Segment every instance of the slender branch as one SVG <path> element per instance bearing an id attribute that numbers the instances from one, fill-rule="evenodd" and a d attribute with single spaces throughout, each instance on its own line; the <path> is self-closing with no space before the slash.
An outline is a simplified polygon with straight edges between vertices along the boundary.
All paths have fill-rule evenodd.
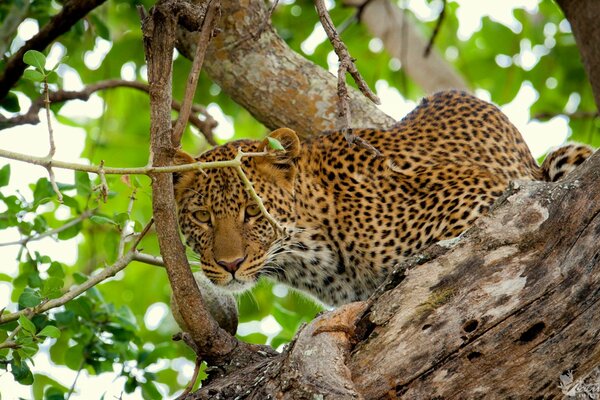
<path id="1" fill-rule="evenodd" d="M 80 365 L 75 378 L 67 394 L 66 399 L 67 400 L 69 400 L 74 391 L 76 384 L 79 378 L 81 372 L 85 363 L 85 357 L 81 360 Z"/>
<path id="2" fill-rule="evenodd" d="M 82 18 L 92 10 L 107 0 L 69 0 L 64 2 L 61 11 L 52 17 L 48 23 L 33 37 L 29 40 L 11 57 L 7 61 L 3 72 L 0 76 L 0 99 L 5 98 L 9 90 L 19 79 L 27 66 L 23 61 L 24 54 L 29 50 L 35 50 L 42 51 L 58 37 L 66 32 Z"/>
<path id="3" fill-rule="evenodd" d="M 191 70 L 189 74 L 184 96 L 179 115 L 172 132 L 172 143 L 175 148 L 179 148 L 181 144 L 181 138 L 189 118 L 194 95 L 197 87 L 199 76 L 205 56 L 206 50 L 210 41 L 214 27 L 216 16 L 219 12 L 220 8 L 220 3 L 216 0 L 208 0 L 208 8 L 204 18 L 202 24 L 196 47 L 196 51 Z"/>
<path id="4" fill-rule="evenodd" d="M 0 343 L 0 349 L 11 348 L 19 348 L 20 346 L 19 344 L 14 341 L 10 340 L 6 340 L 5 342 Z"/>
<path id="5" fill-rule="evenodd" d="M 531 118 L 536 119 L 549 119 L 553 118 L 557 116 L 565 116 L 571 119 L 591 119 L 595 118 L 600 117 L 600 113 L 596 111 L 577 111 L 572 113 L 550 112 L 540 112 L 536 114 Z"/>
<path id="6" fill-rule="evenodd" d="M 127 225 L 129 224 L 131 217 L 131 213 L 133 209 L 133 205 L 136 199 L 135 194 L 136 196 L 137 188 L 134 188 L 130 196 L 128 205 L 126 213 L 127 213 L 127 217 L 126 221 L 124 221 L 122 229 L 119 243 L 118 248 L 118 258 L 121 258 L 123 256 L 125 247 L 126 240 L 129 235 L 127 233 Z"/>
<path id="7" fill-rule="evenodd" d="M 68 91 L 60 90 L 49 93 L 49 100 L 52 104 L 76 99 L 87 101 L 92 94 L 98 91 L 122 87 L 132 88 L 147 93 L 149 92 L 149 86 L 141 82 L 115 79 L 111 79 L 88 85 L 82 91 Z M 26 113 L 9 118 L 0 115 L 0 130 L 20 125 L 29 124 L 36 124 L 40 122 L 39 116 L 39 111 L 44 107 L 45 97 L 43 96 L 34 101 Z M 196 113 L 200 113 L 204 116 L 204 120 L 200 120 L 196 115 L 189 115 L 189 122 L 195 126 L 204 136 L 211 145 L 217 145 L 213 134 L 213 130 L 218 124 L 207 111 L 204 106 L 193 104 L 191 109 Z M 173 100 L 171 106 L 172 108 L 180 113 L 182 105 L 178 101 Z"/>
<path id="8" fill-rule="evenodd" d="M 100 180 L 100 184 L 94 188 L 94 190 L 98 190 L 102 199 L 104 203 L 106 203 L 108 199 L 108 194 L 109 190 L 104 170 L 104 160 L 101 160 L 98 170 L 98 175 Z"/>
<path id="9" fill-rule="evenodd" d="M 447 5 L 447 0 L 443 0 L 442 4 L 442 8 L 439 15 L 435 26 L 430 39 L 424 51 L 423 56 L 427 58 L 430 54 L 435 40 L 438 35 L 441 26 L 444 19 Z"/>
<path id="10" fill-rule="evenodd" d="M 162 257 L 150 255 L 144 253 L 136 252 L 134 256 L 134 261 L 142 262 L 151 265 L 162 267 L 166 266 L 165 265 Z M 201 263 L 194 261 L 188 261 L 189 265 L 193 267 L 201 267 Z"/>
<path id="11" fill-rule="evenodd" d="M 241 163 L 237 160 L 232 160 L 209 162 L 199 162 L 187 164 L 161 167 L 150 166 L 126 168 L 104 167 L 100 168 L 99 166 L 67 162 L 56 160 L 51 160 L 46 157 L 39 157 L 21 153 L 0 149 L 0 157 L 15 160 L 21 161 L 45 167 L 49 165 L 55 168 L 65 169 L 88 172 L 96 174 L 103 173 L 113 175 L 150 175 L 160 173 L 164 173 L 183 172 L 198 169 L 203 169 L 227 167 L 236 167 Z"/>
<path id="12" fill-rule="evenodd" d="M 0 247 L 8 246 L 13 245 L 19 245 L 23 246 L 32 241 L 37 241 L 47 237 L 52 236 L 66 230 L 88 218 L 95 213 L 94 211 L 86 210 L 78 217 L 72 220 L 65 223 L 59 227 L 42 233 L 34 236 L 28 236 L 16 241 L 10 242 L 0 243 Z"/>
<path id="13" fill-rule="evenodd" d="M 64 294 L 58 298 L 50 300 L 35 307 L 25 309 L 6 315 L 0 315 L 0 324 L 16 320 L 22 315 L 38 314 L 63 305 L 99 283 L 113 276 L 126 267 L 134 258 L 137 246 L 153 224 L 152 219 L 144 228 L 129 251 L 125 255 L 110 266 L 105 268 L 99 273 L 90 278 L 83 283 L 70 289 Z"/>
<path id="14" fill-rule="evenodd" d="M 195 366 L 194 370 L 193 375 L 188 384 L 180 396 L 177 397 L 176 400 L 180 400 L 185 399 L 187 395 L 191 392 L 198 377 L 200 369 L 202 363 L 202 359 L 198 357 L 197 357 L 195 362 Z"/>
<path id="15" fill-rule="evenodd" d="M 23 0 L 21 4 L 13 3 L 2 23 L 0 27 L 0 55 L 4 55 L 9 47 L 18 28 L 21 23 L 27 16 L 30 5 L 30 0 Z"/>
<path id="16" fill-rule="evenodd" d="M 340 62 L 346 62 L 347 70 L 350 73 L 361 92 L 372 101 L 376 104 L 380 104 L 380 100 L 369 88 L 356 67 L 351 56 L 350 55 L 346 46 L 341 40 L 336 30 L 324 4 L 323 0 L 315 0 L 315 5 L 323 27 L 338 56 Z"/>
<path id="17" fill-rule="evenodd" d="M 49 140 L 49 152 L 47 158 L 51 160 L 55 156 L 56 149 L 50 115 L 50 105 L 49 92 L 47 78 L 46 76 L 43 83 L 44 97 L 44 103 L 46 114 L 48 130 Z M 53 189 L 57 196 L 58 201 L 62 204 L 63 200 L 62 194 L 60 191 L 56 182 L 56 179 L 50 162 L 46 167 L 48 172 L 51 185 Z"/>
<path id="18" fill-rule="evenodd" d="M 266 209 L 262 200 L 258 195 L 254 189 L 252 184 L 249 180 L 241 167 L 241 158 L 248 155 L 253 153 L 245 153 L 239 148 L 235 159 L 240 161 L 240 165 L 235 167 L 238 174 L 243 182 L 246 189 L 250 195 L 257 204 L 261 212 L 272 226 L 278 235 L 285 235 L 285 230 L 278 222 Z"/>

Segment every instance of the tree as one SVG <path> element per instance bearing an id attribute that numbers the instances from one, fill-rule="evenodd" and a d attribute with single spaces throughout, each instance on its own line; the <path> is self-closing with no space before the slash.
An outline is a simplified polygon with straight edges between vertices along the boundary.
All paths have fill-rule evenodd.
<path id="1" fill-rule="evenodd" d="M 115 81 L 130 70 L 138 80 L 146 76 L 139 17 L 129 2 L 110 2 L 95 9 L 102 1 L 68 2 L 58 11 L 51 2 L 13 3 L 2 6 L 2 36 L 10 51 L 1 68 L 2 108 L 15 113 L 0 119 L 2 128 L 39 121 L 38 112 L 48 104 L 40 93 L 48 80 L 50 110 L 60 122 L 86 128 L 84 156 L 91 161 L 94 180 L 81 171 L 64 184 L 45 177 L 31 183 L 31 193 L 3 193 L 2 228 L 19 230 L 19 271 L 0 277 L 11 284 L 13 305 L 1 315 L 0 354 L 17 382 L 33 385 L 34 397 L 61 395 L 70 390 L 51 376 L 30 372 L 30 359 L 47 337 L 55 337 L 49 352 L 54 363 L 97 374 L 108 373 L 119 363 L 125 391 L 141 390 L 144 397 L 160 398 L 185 386 L 176 381 L 177 367 L 156 367 L 157 363 L 185 354 L 193 360 L 193 353 L 168 339 L 174 329 L 152 330 L 142 323 L 147 309 L 156 302 L 165 302 L 169 292 L 164 269 L 129 263 L 136 259 L 157 263 L 158 248 L 148 223 L 151 214 L 149 180 L 138 172 L 153 173 L 147 168 L 134 168 L 147 162 L 151 114 L 154 162 L 168 164 L 170 141 L 159 138 L 160 124 L 170 124 L 170 107 L 184 114 L 189 101 L 171 102 L 170 78 L 157 91 L 155 79 L 164 79 L 171 61 L 161 29 L 178 30 L 178 52 L 199 62 L 206 36 L 197 38 L 207 5 L 173 1 L 167 13 L 158 7 L 149 15 L 173 23 L 173 14 L 185 28 L 154 22 L 153 30 L 145 25 L 151 88 L 144 83 Z M 226 398 L 250 391 L 255 398 L 282 391 L 292 398 L 311 397 L 317 392 L 340 398 L 361 394 L 370 398 L 392 393 L 448 396 L 469 392 L 475 369 L 488 373 L 490 389 L 510 390 L 518 386 L 529 393 L 556 393 L 561 378 L 566 391 L 593 369 L 598 350 L 597 337 L 583 322 L 595 322 L 597 259 L 597 203 L 597 158 L 565 184 L 552 187 L 537 184 L 516 189 L 454 249 L 428 255 L 433 260 L 412 271 L 410 263 L 399 267 L 388 286 L 396 290 L 380 293 L 366 304 L 355 304 L 323 316 L 304 329 L 281 356 L 269 350 L 239 343 L 269 343 L 273 348 L 290 341 L 302 321 L 309 321 L 320 308 L 291 294 L 279 299 L 267 284 L 255 291 L 256 300 L 241 298 L 240 321 L 261 320 L 271 313 L 283 330 L 269 338 L 255 331 L 239 342 L 219 331 L 202 307 L 184 267 L 185 260 L 173 261 L 183 250 L 164 255 L 177 296 L 185 297 L 183 314 L 191 328 L 191 342 L 204 344 L 200 352 L 211 365 L 220 365 L 224 374 L 214 373 L 196 397 L 210 397 L 220 391 Z M 261 137 L 270 128 L 289 126 L 305 136 L 344 124 L 337 116 L 338 80 L 316 65 L 325 65 L 332 46 L 325 40 L 308 59 L 295 53 L 319 19 L 311 4 L 293 3 L 270 8 L 257 1 L 243 7 L 235 2 L 222 1 L 217 33 L 207 51 L 194 102 L 215 101 L 227 114 L 235 115 L 236 133 L 241 137 Z M 573 139 L 599 145 L 598 119 L 592 118 L 598 78 L 594 70 L 597 33 L 585 19 L 579 24 L 582 11 L 568 2 L 559 2 L 572 22 L 592 86 L 588 83 L 570 32 L 555 4 L 543 0 L 535 16 L 521 9 L 515 10 L 523 38 L 517 53 L 516 34 L 504 25 L 485 18 L 482 29 L 463 43 L 452 33 L 457 31 L 456 3 L 449 3 L 435 42 L 441 54 L 461 53 L 455 64 L 471 87 L 489 89 L 493 100 L 501 104 L 512 100 L 527 78 L 540 95 L 531 112 L 547 116 L 569 112 Z M 417 98 L 424 92 L 402 72 L 388 70 L 389 58 L 385 53 L 369 51 L 363 26 L 355 23 L 341 35 L 369 85 L 383 79 L 401 88 L 404 95 Z M 518 281 L 526 269 L 528 291 L 514 308 L 501 308 L 491 318 L 483 311 L 493 303 L 471 302 L 456 287 L 481 287 L 499 277 L 493 274 L 498 258 L 513 267 L 504 269 L 503 282 Z M 512 368 L 499 372 L 491 369 L 501 357 L 492 348 L 503 343 L 503 348 L 556 353 L 561 361 L 547 368 L 539 388 L 526 371 L 534 371 L 536 357 L 515 358 Z M 194 105 L 190 128 L 183 133 L 183 145 L 190 150 L 215 141 L 212 108 Z M 395 122 L 352 88 L 348 100 L 352 126 L 389 126 Z M 29 247 L 49 235 L 65 241 L 80 236 L 78 260 L 69 266 Z M 72 120 L 61 113 L 66 101 L 101 93 L 105 105 L 100 120 Z M 436 344 L 411 357 L 395 357 L 398 363 L 409 361 L 411 366 L 374 362 L 403 349 L 401 339 L 425 335 Z M 157 224 L 166 223 L 161 211 L 169 213 L 168 194 L 155 195 L 168 184 L 167 174 L 155 174 L 154 210 Z M 57 37 L 69 57 L 57 67 L 58 77 L 39 54 Z M 185 78 L 191 63 L 178 55 L 173 63 L 173 97 L 184 100 Z M 449 276 L 430 292 L 414 293 L 409 286 L 417 279 L 432 279 L 415 272 L 430 270 Z M 18 25 L 28 16 L 43 26 L 38 35 L 22 46 L 14 39 Z M 93 71 L 85 62 L 85 52 L 108 43 L 112 46 L 100 67 Z M 88 86 L 77 93 L 62 90 L 67 69 L 69 64 Z M 495 243 L 485 235 L 498 234 L 494 221 L 513 221 L 514 230 L 501 229 L 506 240 L 482 249 L 476 243 Z M 335 7 L 329 11 L 336 24 L 353 17 L 355 10 Z M 572 247 L 573 260 L 540 251 L 539 247 L 561 249 Z M 55 171 L 61 164 L 28 155 L 27 159 Z M 407 304 L 419 305 L 417 319 L 402 319 Z M 395 346 L 378 346 L 376 338 L 395 334 Z M 557 309 L 548 320 L 544 306 L 568 304 L 567 313 Z M 546 255 L 545 277 L 530 266 L 542 260 Z M 527 45 L 538 58 L 534 66 L 526 63 Z M 305 355 L 306 349 L 320 353 L 318 366 Z M 31 109 L 17 103 L 16 95 L 32 99 Z M 483 272 L 479 275 L 457 273 L 475 266 Z M 103 281 L 126 267 L 123 279 Z M 4 167 L 1 182 L 7 183 L 12 170 Z M 577 294 L 574 301 L 560 296 L 567 290 Z M 405 371 L 403 378 L 385 375 L 390 371 Z M 565 200 L 560 204 L 543 202 L 557 196 Z M 527 315 L 545 316 L 530 325 Z M 515 334 L 500 336 L 511 323 Z M 436 377 L 446 383 L 445 388 L 430 381 Z M 529 264 L 522 260 L 525 254 L 534 254 Z M 573 339 L 571 332 L 583 333 L 583 339 Z M 153 44 L 166 46 L 152 54 Z M 521 241 L 524 234 L 530 235 L 527 246 Z M 157 229 L 164 235 L 172 224 Z M 88 285 L 104 282 L 80 294 Z M 542 228 L 539 215 L 548 215 Z M 464 305 L 481 307 L 465 312 Z M 152 109 L 146 107 L 149 89 Z M 66 300 L 63 308 L 49 308 Z M 275 28 L 268 23 L 271 10 Z M 128 173 L 123 179 L 112 172 Z M 114 170 L 116 165 L 133 169 Z M 73 283 L 86 285 L 74 290 Z"/>

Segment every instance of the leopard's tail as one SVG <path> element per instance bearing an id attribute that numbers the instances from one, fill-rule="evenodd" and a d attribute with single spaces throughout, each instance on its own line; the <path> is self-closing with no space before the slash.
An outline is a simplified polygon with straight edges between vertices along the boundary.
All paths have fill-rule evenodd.
<path id="1" fill-rule="evenodd" d="M 544 181 L 556 182 L 574 170 L 577 166 L 581 164 L 589 157 L 593 154 L 593 149 L 587 145 L 572 143 L 560 147 L 550 152 L 542 163 L 541 168 Z"/>

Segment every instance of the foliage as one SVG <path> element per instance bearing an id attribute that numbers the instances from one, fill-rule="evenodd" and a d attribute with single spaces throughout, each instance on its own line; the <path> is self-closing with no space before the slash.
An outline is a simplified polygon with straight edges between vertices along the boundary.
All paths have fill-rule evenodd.
<path id="1" fill-rule="evenodd" d="M 181 356 L 193 359 L 191 351 L 169 338 L 178 330 L 170 317 L 150 328 L 144 319 L 152 305 L 168 302 L 170 291 L 163 269 L 135 262 L 118 275 L 56 309 L 43 313 L 30 313 L 0 326 L 0 344 L 12 342 L 12 346 L 0 347 L 0 369 L 9 369 L 17 385 L 32 385 L 33 398 L 65 398 L 70 388 L 39 372 L 31 372 L 39 348 L 47 348 L 52 362 L 75 371 L 84 370 L 91 374 L 111 373 L 125 377 L 123 391 L 149 398 L 163 398 L 184 386 L 177 382 L 178 370 L 171 361 Z M 140 229 L 151 217 L 151 194 L 148 177 L 106 177 L 110 192 L 105 204 L 96 189 L 101 182 L 85 173 L 74 173 L 70 180 L 58 183 L 65 203 L 60 204 L 47 177 L 30 182 L 29 192 L 13 192 L 10 177 L 16 166 L 6 165 L 0 169 L 0 229 L 19 233 L 21 239 L 17 274 L 0 273 L 0 282 L 11 283 L 11 302 L 3 314 L 26 309 L 33 310 L 118 260 L 120 238 Z M 493 101 L 502 104 L 512 101 L 526 80 L 540 95 L 531 108 L 531 114 L 595 110 L 592 93 L 582 68 L 576 46 L 559 10 L 551 0 L 542 0 L 535 14 L 516 8 L 513 15 L 521 25 L 519 33 L 485 16 L 481 28 L 465 41 L 455 35 L 459 25 L 456 3 L 450 2 L 436 46 L 453 59 L 454 64 L 473 87 L 488 90 Z M 84 84 L 120 77 L 130 70 L 137 80 L 145 80 L 144 54 L 135 1 L 113 0 L 103 5 L 77 24 L 53 45 L 54 50 L 68 54 L 68 60 L 47 66 L 48 51 L 27 53 L 24 61 L 31 66 L 7 97 L 0 100 L 4 114 L 27 111 L 16 95 L 34 100 L 40 96 L 44 81 L 48 81 L 51 89 L 64 88 L 66 72 L 75 73 Z M 146 94 L 122 87 L 98 93 L 104 104 L 101 118 L 73 119 L 62 113 L 63 103 L 52 104 L 52 111 L 62 125 L 85 128 L 85 146 L 81 156 L 97 166 L 102 159 L 107 165 L 124 167 L 146 165 L 148 158 L 149 107 Z M 275 320 L 281 329 L 268 335 L 252 324 L 244 324 L 244 340 L 280 346 L 290 340 L 301 322 L 310 320 L 322 307 L 296 293 L 265 282 L 239 299 L 240 322 Z M 394 66 L 385 50 L 369 50 L 370 35 L 363 26 L 352 23 L 342 36 L 371 88 L 380 79 L 399 89 L 407 98 L 417 99 L 424 93 Z M 311 2 L 304 0 L 280 3 L 273 16 L 274 26 L 291 47 L 325 68 L 332 46 L 325 40 L 310 54 L 305 54 L 301 47 L 319 20 Z M 227 96 L 203 72 L 194 102 L 204 104 L 215 103 L 232 119 L 236 138 L 262 138 L 267 130 Z M 78 246 L 78 260 L 70 266 L 41 252 L 29 250 L 29 243 L 54 231 L 52 238 Z M 600 119 L 570 119 L 572 139 L 600 146 Z M 58 3 L 47 0 L 33 0 L 26 15 L 42 27 L 57 11 Z M 190 62 L 179 55 L 174 62 L 174 98 L 182 99 Z M 184 136 L 184 147 L 193 154 L 208 147 L 201 136 L 189 130 Z M 354 10 L 336 5 L 330 12 L 336 25 L 353 16 Z M 520 66 L 524 46 L 540 57 L 534 65 Z M 151 234 L 140 244 L 146 253 L 159 254 L 155 238 Z M 99 64 L 94 66 L 88 58 L 103 45 L 110 48 Z M 424 32 L 432 32 L 435 19 L 420 22 Z M 8 2 L 0 6 L 0 21 L 9 16 Z M 132 211 L 128 212 L 131 195 L 135 191 Z M 19 49 L 16 40 L 8 55 Z M 149 9 L 151 0 L 141 2 Z M 270 143 L 276 150 L 280 143 Z M 430 1 L 432 8 L 440 2 Z"/>

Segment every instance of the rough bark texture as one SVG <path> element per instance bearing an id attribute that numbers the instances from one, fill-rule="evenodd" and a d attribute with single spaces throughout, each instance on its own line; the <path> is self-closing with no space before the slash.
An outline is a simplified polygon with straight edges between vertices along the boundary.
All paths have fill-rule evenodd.
<path id="1" fill-rule="evenodd" d="M 446 89 L 456 89 L 469 90 L 468 86 L 459 73 L 434 49 L 427 57 L 423 55 L 429 41 L 420 31 L 413 20 L 404 14 L 397 4 L 386 0 L 343 0 L 345 5 L 361 8 L 360 20 L 374 36 L 381 39 L 387 51 L 402 62 L 402 67 L 405 73 L 411 77 L 426 93 L 432 93 Z"/>
<path id="2" fill-rule="evenodd" d="M 335 128 L 337 105 L 337 80 L 333 75 L 305 59 L 290 49 L 276 33 L 270 24 L 268 10 L 264 2 L 254 0 L 246 1 L 224 0 L 222 4 L 221 32 L 213 39 L 208 51 L 204 67 L 210 76 L 232 99 L 245 108 L 269 128 L 289 127 L 304 136 Z M 356 90 L 350 88 L 351 127 L 387 127 L 393 125 L 395 121 L 380 110 Z M 195 47 L 195 34 L 180 29 L 178 49 L 191 60 Z"/>
<path id="3" fill-rule="evenodd" d="M 192 274 L 179 233 L 172 178 L 171 174 L 157 174 L 152 177 L 152 205 L 160 249 L 183 324 L 188 328 L 192 346 L 198 355 L 212 366 L 220 367 L 219 372 L 212 375 L 218 376 L 248 365 L 253 365 L 274 354 L 273 350 L 269 348 L 240 342 L 220 327 L 205 306 L 198 287 Z M 178 0 L 159 0 L 148 16 L 143 21 L 144 47 L 148 66 L 149 88 L 151 112 L 151 159 L 153 167 L 171 165 L 175 154 L 172 137 L 171 103 L 172 60 L 177 22 L 185 16 L 185 10 L 174 11 L 174 5 Z"/>
<path id="4" fill-rule="evenodd" d="M 556 184 L 536 182 L 519 183 L 508 191 L 489 216 L 483 218 L 446 252 L 435 246 L 420 260 L 407 262 L 399 269 L 408 273 L 395 275 L 388 285 L 396 288 L 376 295 L 368 302 L 354 303 L 321 316 L 300 332 L 297 338 L 283 354 L 267 363 L 236 371 L 235 375 L 210 381 L 192 398 L 280 398 L 297 399 L 322 398 L 340 399 L 425 398 L 557 398 L 571 390 L 571 395 L 586 386 L 580 383 L 600 365 L 600 168 L 600 153 L 597 153 L 568 179 Z M 569 370 L 573 372 L 573 379 L 567 379 Z M 560 381 L 569 383 L 560 389 Z"/>
<path id="5" fill-rule="evenodd" d="M 556 0 L 571 25 L 573 33 L 581 55 L 584 66 L 589 77 L 594 95 L 596 106 L 600 111 L 600 25 L 598 18 L 600 15 L 600 1 L 596 0 Z"/>

